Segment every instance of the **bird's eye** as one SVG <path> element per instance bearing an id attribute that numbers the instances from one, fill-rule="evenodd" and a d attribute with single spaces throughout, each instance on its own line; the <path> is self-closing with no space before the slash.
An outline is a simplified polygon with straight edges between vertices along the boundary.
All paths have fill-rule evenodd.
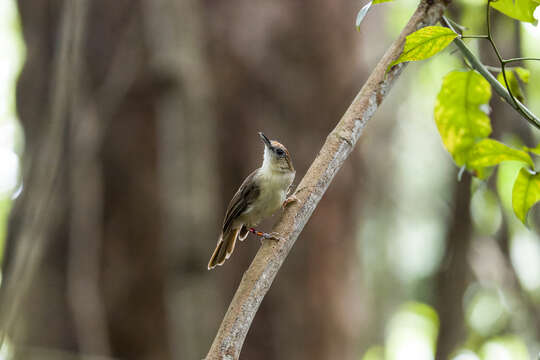
<path id="1" fill-rule="evenodd" d="M 283 156 L 285 154 L 283 150 L 278 148 L 276 151 L 276 154 L 279 156 Z"/>

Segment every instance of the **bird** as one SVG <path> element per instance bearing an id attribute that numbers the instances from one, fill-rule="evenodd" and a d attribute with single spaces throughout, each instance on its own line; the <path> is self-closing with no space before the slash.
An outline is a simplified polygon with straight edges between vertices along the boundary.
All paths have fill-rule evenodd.
<path id="1" fill-rule="evenodd" d="M 263 219 L 271 215 L 281 207 L 285 208 L 288 204 L 297 200 L 296 196 L 287 197 L 296 174 L 290 154 L 284 145 L 275 140 L 270 140 L 260 131 L 259 135 L 264 145 L 264 153 L 262 165 L 251 173 L 243 182 L 231 200 L 227 208 L 222 227 L 215 249 L 208 264 L 208 270 L 213 269 L 218 265 L 222 265 L 230 257 L 234 250 L 237 238 L 243 241 L 250 232 L 264 239 L 281 240 L 280 234 L 259 232 L 255 228 Z"/>

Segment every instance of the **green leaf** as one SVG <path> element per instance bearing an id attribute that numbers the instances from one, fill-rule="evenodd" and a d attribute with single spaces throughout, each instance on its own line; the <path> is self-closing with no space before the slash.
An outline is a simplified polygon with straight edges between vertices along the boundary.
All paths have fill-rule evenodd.
<path id="1" fill-rule="evenodd" d="M 458 166 L 466 165 L 469 152 L 476 142 L 489 136 L 491 132 L 491 125 L 489 117 L 481 110 L 481 106 L 488 103 L 491 96 L 491 86 L 477 71 L 454 71 L 445 76 L 442 86 L 437 98 L 434 113 L 435 121 L 444 144 Z"/>
<path id="2" fill-rule="evenodd" d="M 506 70 L 505 72 L 508 83 L 508 85 L 513 96 L 521 102 L 523 102 L 524 98 L 524 96 L 516 76 L 515 75 L 513 71 L 510 71 Z M 497 80 L 504 86 L 506 87 L 506 84 L 504 80 L 503 74 L 501 71 L 497 76 Z"/>
<path id="3" fill-rule="evenodd" d="M 472 175 L 474 176 L 480 180 L 484 180 L 491 176 L 491 175 L 493 172 L 493 168 L 491 167 L 483 167 L 485 168 L 480 167 L 478 168 L 472 168 L 471 171 Z"/>
<path id="4" fill-rule="evenodd" d="M 522 168 L 519 173 L 514 183 L 512 194 L 512 205 L 515 215 L 527 226 L 527 215 L 531 207 L 540 200 L 540 174 L 531 174 L 526 168 Z"/>
<path id="5" fill-rule="evenodd" d="M 428 58 L 438 53 L 448 46 L 458 35 L 448 28 L 440 26 L 429 26 L 418 30 L 407 36 L 403 51 L 399 58 L 392 63 L 390 67 L 402 62 L 409 61 L 416 61 Z"/>
<path id="6" fill-rule="evenodd" d="M 534 148 L 525 147 L 525 150 L 533 153 L 537 155 L 540 155 L 540 143 Z"/>
<path id="7" fill-rule="evenodd" d="M 502 143 L 492 139 L 484 139 L 475 144 L 469 152 L 467 165 L 473 168 L 484 168 L 497 165 L 503 161 L 520 161 L 532 167 L 534 166 L 533 162 L 529 154 L 524 151 L 511 148 Z"/>
<path id="8" fill-rule="evenodd" d="M 513 69 L 522 82 L 527 84 L 529 81 L 530 75 L 530 71 L 527 69 L 521 67 L 517 67 Z"/>
<path id="9" fill-rule="evenodd" d="M 533 23 L 535 25 L 537 24 L 537 20 L 533 16 L 535 9 L 540 3 L 539 1 L 535 0 L 498 0 L 494 2 L 490 2 L 491 7 L 506 15 L 510 17 L 521 21 Z"/>
<path id="10" fill-rule="evenodd" d="M 520 163 L 514 162 L 504 162 L 499 165 L 497 169 L 497 173 L 496 186 L 498 195 L 502 205 L 505 211 L 512 211 L 512 189 L 520 170 L 524 166 Z"/>
<path id="11" fill-rule="evenodd" d="M 376 4 L 393 1 L 394 0 L 373 0 L 364 5 L 357 14 L 356 20 L 355 24 L 358 31 L 360 31 L 360 27 L 361 23 L 367 14 L 371 6 Z"/>

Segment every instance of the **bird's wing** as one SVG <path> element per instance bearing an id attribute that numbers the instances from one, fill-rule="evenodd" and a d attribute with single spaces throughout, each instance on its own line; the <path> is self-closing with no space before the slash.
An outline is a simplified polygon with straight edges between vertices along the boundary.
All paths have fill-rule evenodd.
<path id="1" fill-rule="evenodd" d="M 222 232 L 225 233 L 229 229 L 232 224 L 233 220 L 245 211 L 248 207 L 251 204 L 257 199 L 260 193 L 260 188 L 254 178 L 258 170 L 255 170 L 246 178 L 238 190 L 233 197 L 228 206 L 224 220 Z"/>

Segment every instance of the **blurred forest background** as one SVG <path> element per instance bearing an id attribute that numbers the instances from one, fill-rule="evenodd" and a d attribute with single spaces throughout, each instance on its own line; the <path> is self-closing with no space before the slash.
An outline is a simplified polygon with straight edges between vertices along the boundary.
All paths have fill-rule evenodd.
<path id="1" fill-rule="evenodd" d="M 373 8 L 357 33 L 353 21 L 363 2 L 325 0 L 301 1 L 93 0 L 0 0 L 0 240 L 2 247 L 1 321 L 5 334 L 0 359 L 79 359 L 82 353 L 86 359 L 200 359 L 205 356 L 242 275 L 260 244 L 254 237 L 240 244 L 226 265 L 210 272 L 205 268 L 216 242 L 226 205 L 245 176 L 260 164 L 263 146 L 256 133 L 261 131 L 285 144 L 292 155 L 298 183 L 325 140 L 381 56 L 415 9 L 418 1 L 400 0 Z M 261 306 L 242 351 L 241 359 L 313 359 L 416 360 L 535 359 L 540 349 L 540 239 L 537 231 L 524 228 L 511 212 L 509 190 L 520 165 L 505 162 L 487 184 L 472 180 L 468 174 L 458 183 L 456 167 L 443 148 L 433 118 L 433 106 L 444 75 L 462 64 L 452 46 L 432 60 L 410 64 L 365 132 L 354 153 L 329 188 Z M 505 56 L 540 56 L 540 27 L 516 22 L 493 12 L 495 38 Z M 494 96 L 491 103 L 495 138 L 535 146 L 537 136 L 513 110 Z M 474 33 L 485 33 L 484 0 L 455 0 L 449 12 Z M 531 78 L 527 91 L 527 105 L 540 114 L 540 63 L 530 62 Z M 469 40 L 487 64 L 497 64 L 487 44 Z M 277 215 L 260 228 L 269 230 Z"/>

